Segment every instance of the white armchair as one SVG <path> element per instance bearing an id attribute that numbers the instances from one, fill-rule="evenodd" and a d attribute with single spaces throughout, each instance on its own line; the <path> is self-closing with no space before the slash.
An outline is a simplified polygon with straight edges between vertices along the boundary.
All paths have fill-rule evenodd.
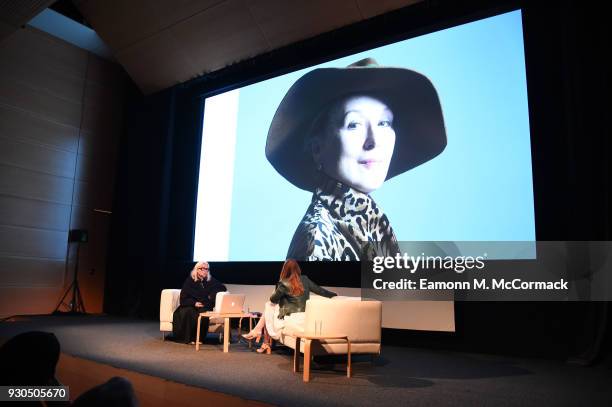
<path id="1" fill-rule="evenodd" d="M 173 328 L 172 321 L 173 323 L 173 314 L 180 304 L 180 289 L 165 289 L 161 291 L 160 308 L 160 330 L 162 334 L 162 338 L 164 341 L 167 333 L 172 332 Z M 223 318 L 211 318 L 210 321 L 208 332 L 213 333 L 222 333 L 224 320 Z M 229 291 L 217 293 L 215 300 L 215 309 L 221 302 L 222 296 L 228 294 Z"/>
<path id="2" fill-rule="evenodd" d="M 315 333 L 315 321 L 320 321 L 322 332 L 327 335 L 344 335 L 349 338 L 351 345 L 351 354 L 379 354 L 381 347 L 382 303 L 376 300 L 362 300 L 358 297 L 336 297 L 329 299 L 321 297 L 313 297 L 307 301 L 303 325 L 292 324 L 292 318 L 288 318 L 280 340 L 286 346 L 295 349 L 295 338 L 291 336 L 292 332 L 307 333 Z M 313 355 L 336 354 L 346 354 L 348 349 L 345 341 L 335 340 L 324 340 L 313 343 L 311 351 Z M 304 348 L 300 347 L 302 353 Z"/>
<path id="3" fill-rule="evenodd" d="M 310 362 L 313 355 L 338 354 L 347 354 L 347 375 L 351 377 L 351 354 L 379 354 L 381 346 L 382 302 L 373 300 L 365 300 L 355 297 L 335 297 L 331 299 L 313 297 L 307 301 L 304 315 L 285 319 L 285 327 L 282 332 L 280 342 L 294 349 L 294 372 L 299 371 L 299 354 L 295 353 L 296 345 L 296 338 L 300 338 L 298 349 L 304 356 L 304 367 L 303 380 L 307 383 L 310 379 Z"/>

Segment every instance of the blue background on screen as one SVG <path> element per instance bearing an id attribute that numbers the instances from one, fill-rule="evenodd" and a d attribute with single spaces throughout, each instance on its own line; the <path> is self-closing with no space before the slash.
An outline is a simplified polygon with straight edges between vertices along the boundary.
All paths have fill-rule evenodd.
<path id="1" fill-rule="evenodd" d="M 279 103 L 292 84 L 305 73 L 318 67 L 343 67 L 365 57 L 375 58 L 380 65 L 410 68 L 426 75 L 437 89 L 442 105 L 448 141 L 446 150 L 433 160 L 388 181 L 371 195 L 388 216 L 399 241 L 458 241 L 535 240 L 532 174 L 524 52 L 520 11 L 515 11 L 364 52 L 245 87 L 240 92 L 230 237 L 230 261 L 283 260 L 294 232 L 311 199 L 311 193 L 298 189 L 277 173 L 265 158 L 264 152 L 268 128 Z"/>

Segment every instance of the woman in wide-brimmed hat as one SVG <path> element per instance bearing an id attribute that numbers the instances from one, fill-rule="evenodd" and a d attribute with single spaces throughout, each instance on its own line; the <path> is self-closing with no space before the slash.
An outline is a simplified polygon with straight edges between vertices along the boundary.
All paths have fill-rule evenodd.
<path id="1" fill-rule="evenodd" d="M 368 194 L 380 187 L 386 180 L 427 162 L 442 152 L 446 145 L 446 136 L 440 102 L 432 83 L 423 75 L 405 68 L 380 67 L 373 59 L 367 58 L 344 68 L 326 68 L 316 69 L 302 76 L 289 90 L 279 105 L 269 129 L 266 146 L 266 158 L 280 174 L 297 187 L 314 192 L 312 201 L 294 235 L 286 257 L 301 260 L 358 260 L 364 257 L 365 243 L 374 242 L 367 250 L 375 249 L 377 255 L 393 255 L 399 251 L 395 235 L 387 217 Z"/>

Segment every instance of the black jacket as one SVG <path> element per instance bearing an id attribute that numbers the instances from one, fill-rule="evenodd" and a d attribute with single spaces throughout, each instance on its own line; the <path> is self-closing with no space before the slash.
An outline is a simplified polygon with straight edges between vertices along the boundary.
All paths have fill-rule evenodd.
<path id="1" fill-rule="evenodd" d="M 182 286 L 180 297 L 180 306 L 195 306 L 195 302 L 201 302 L 204 306 L 205 309 L 212 310 L 215 304 L 216 294 L 219 292 L 227 291 L 225 286 L 213 277 L 211 277 L 210 281 L 205 280 L 201 281 L 194 281 L 189 275 Z"/>

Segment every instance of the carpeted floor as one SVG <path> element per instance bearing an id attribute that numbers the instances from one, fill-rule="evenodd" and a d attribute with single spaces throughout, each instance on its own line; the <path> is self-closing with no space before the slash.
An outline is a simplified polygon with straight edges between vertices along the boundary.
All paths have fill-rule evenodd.
<path id="1" fill-rule="evenodd" d="M 269 356 L 255 353 L 244 344 L 232 344 L 228 354 L 222 353 L 222 346 L 211 337 L 198 353 L 193 346 L 161 340 L 158 323 L 101 316 L 73 317 L 28 317 L 14 322 L 0 322 L 0 342 L 20 332 L 31 330 L 53 331 L 61 341 L 62 351 L 71 355 L 212 390 L 279 405 L 317 405 L 362 406 L 382 405 L 444 406 L 612 406 L 612 380 L 609 369 L 572 366 L 561 362 L 470 354 L 384 346 L 381 356 L 372 363 L 370 357 L 358 356 L 354 357 L 354 378 L 345 378 L 345 363 L 324 360 L 311 371 L 311 383 L 303 383 L 301 375 L 292 372 L 292 353 L 288 350 L 280 350 Z"/>

